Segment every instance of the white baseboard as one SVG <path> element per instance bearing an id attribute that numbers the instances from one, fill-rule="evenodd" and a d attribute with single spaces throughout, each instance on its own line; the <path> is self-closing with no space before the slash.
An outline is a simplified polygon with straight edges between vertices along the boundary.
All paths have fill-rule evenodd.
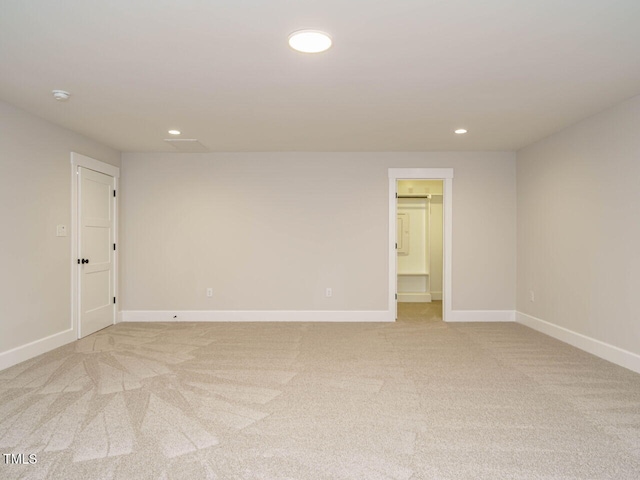
<path id="1" fill-rule="evenodd" d="M 74 341 L 78 338 L 75 330 L 69 329 L 9 350 L 4 352 L 0 353 L 0 370 L 2 370 L 47 352 Z"/>
<path id="2" fill-rule="evenodd" d="M 515 310 L 452 310 L 446 322 L 511 322 L 515 321 Z"/>
<path id="3" fill-rule="evenodd" d="M 214 311 L 191 310 L 183 311 L 153 311 L 132 310 L 128 311 L 121 311 L 122 322 L 168 322 L 172 321 L 183 322 L 391 322 L 395 321 L 395 312 L 383 311 Z"/>
<path id="4" fill-rule="evenodd" d="M 430 293 L 398 293 L 398 302 L 407 303 L 419 303 L 430 302 L 432 301 L 432 297 Z"/>
<path id="5" fill-rule="evenodd" d="M 526 326 L 580 349 L 635 372 L 640 373 L 640 355 L 634 353 L 554 324 L 521 312 L 516 312 L 516 321 Z"/>

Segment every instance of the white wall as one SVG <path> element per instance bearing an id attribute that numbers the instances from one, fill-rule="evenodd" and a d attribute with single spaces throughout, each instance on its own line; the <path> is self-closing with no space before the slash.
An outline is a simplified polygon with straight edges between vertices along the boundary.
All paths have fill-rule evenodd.
<path id="1" fill-rule="evenodd" d="M 121 186 L 121 220 L 122 310 L 386 310 L 388 279 L 388 167 L 454 167 L 453 238 L 453 309 L 513 310 L 515 294 L 515 155 L 508 152 L 380 153 L 287 153 L 150 154 L 124 153 Z M 333 287 L 333 298 L 324 298 L 324 287 Z M 215 290 L 213 299 L 205 296 L 207 286 Z"/>
<path id="2" fill-rule="evenodd" d="M 0 369 L 10 361 L 8 351 L 62 332 L 70 328 L 70 237 L 56 237 L 56 225 L 63 224 L 69 227 L 71 211 L 70 201 L 70 152 L 75 151 L 118 166 L 120 162 L 120 153 L 77 134 L 54 125 L 0 101 L 0 217 L 5 228 L 0 247 L 0 358 Z"/>
<path id="3" fill-rule="evenodd" d="M 597 341 L 583 343 L 588 339 L 568 335 L 566 339 L 594 351 L 602 347 L 602 342 L 640 355 L 640 311 L 638 300 L 640 289 L 640 136 L 640 97 L 636 97 L 517 152 L 518 238 L 517 308 L 533 325 L 546 326 L 537 320 L 549 322 L 548 331 L 558 336 L 567 335 L 569 330 Z M 534 291 L 534 303 L 529 300 L 529 291 Z"/>
<path id="4" fill-rule="evenodd" d="M 397 250 L 397 290 L 399 302 L 423 302 L 432 300 L 429 293 L 429 276 L 430 258 L 428 254 L 430 249 L 429 242 L 430 235 L 428 210 L 428 200 L 424 198 L 398 198 L 397 203 L 398 216 L 404 218 L 402 222 L 402 229 L 405 233 L 403 240 L 409 248 Z M 397 238 L 400 242 L 400 233 Z M 400 222 L 397 229 L 400 230 Z"/>

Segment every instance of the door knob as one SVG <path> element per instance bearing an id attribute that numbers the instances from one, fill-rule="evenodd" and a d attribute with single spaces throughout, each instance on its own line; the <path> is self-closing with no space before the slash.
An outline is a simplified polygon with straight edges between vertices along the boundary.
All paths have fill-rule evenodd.
<path id="1" fill-rule="evenodd" d="M 86 263 L 87 265 L 89 262 L 89 260 L 87 259 L 82 259 L 81 263 L 84 264 Z"/>

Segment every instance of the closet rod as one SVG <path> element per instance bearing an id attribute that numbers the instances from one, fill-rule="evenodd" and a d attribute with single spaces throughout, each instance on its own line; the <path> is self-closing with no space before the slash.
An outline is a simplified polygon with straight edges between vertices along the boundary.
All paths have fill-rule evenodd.
<path id="1" fill-rule="evenodd" d="M 443 194 L 430 194 L 426 195 L 397 195 L 397 198 L 430 198 L 435 195 L 436 196 L 441 195 Z"/>

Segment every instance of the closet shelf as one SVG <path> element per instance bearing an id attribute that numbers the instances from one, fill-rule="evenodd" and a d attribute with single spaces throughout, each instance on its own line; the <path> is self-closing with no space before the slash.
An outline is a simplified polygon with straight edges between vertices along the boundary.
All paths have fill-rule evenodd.
<path id="1" fill-rule="evenodd" d="M 425 272 L 427 271 L 423 272 L 398 272 L 397 275 L 402 276 L 428 276 L 429 274 L 429 272 Z"/>

